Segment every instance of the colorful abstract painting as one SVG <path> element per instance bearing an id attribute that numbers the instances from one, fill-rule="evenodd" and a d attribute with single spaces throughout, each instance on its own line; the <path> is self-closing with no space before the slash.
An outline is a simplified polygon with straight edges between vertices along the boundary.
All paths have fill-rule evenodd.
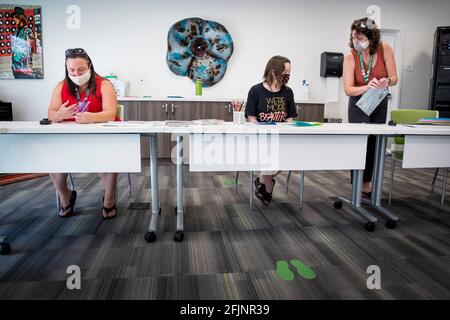
<path id="1" fill-rule="evenodd" d="M 166 60 L 170 70 L 177 75 L 189 77 L 194 82 L 198 79 L 202 79 L 202 87 L 209 87 L 219 82 L 223 77 L 227 69 L 227 65 L 234 49 L 232 37 L 227 30 L 222 24 L 212 21 L 204 20 L 200 18 L 189 18 L 177 22 L 169 29 L 168 36 L 168 50 Z"/>
<path id="2" fill-rule="evenodd" d="M 0 79 L 43 79 L 42 53 L 41 6 L 13 5 L 2 5 L 0 7 Z"/>

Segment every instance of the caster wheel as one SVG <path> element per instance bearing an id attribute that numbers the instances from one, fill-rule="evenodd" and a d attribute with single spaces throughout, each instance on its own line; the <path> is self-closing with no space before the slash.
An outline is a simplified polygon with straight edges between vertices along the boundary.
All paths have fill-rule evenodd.
<path id="1" fill-rule="evenodd" d="M 184 238 L 184 232 L 182 231 L 176 231 L 173 237 L 173 240 L 177 242 L 182 242 Z"/>
<path id="2" fill-rule="evenodd" d="M 150 231 L 145 234 L 145 240 L 150 243 L 152 243 L 156 241 L 156 233 L 152 231 Z"/>
<path id="3" fill-rule="evenodd" d="M 334 203 L 334 208 L 337 209 L 341 209 L 343 205 L 342 201 L 340 200 L 336 200 Z"/>
<path id="4" fill-rule="evenodd" d="M 1 249 L 0 250 L 0 254 L 3 255 L 7 255 L 11 253 L 11 248 L 10 244 L 6 242 L 2 242 L 0 245 Z"/>
<path id="5" fill-rule="evenodd" d="M 371 222 L 367 222 L 364 226 L 366 230 L 366 231 L 370 232 L 373 232 L 375 229 L 375 223 Z"/>
<path id="6" fill-rule="evenodd" d="M 397 222 L 393 220 L 389 220 L 385 222 L 386 227 L 389 229 L 393 229 L 395 228 L 397 223 L 395 223 Z"/>

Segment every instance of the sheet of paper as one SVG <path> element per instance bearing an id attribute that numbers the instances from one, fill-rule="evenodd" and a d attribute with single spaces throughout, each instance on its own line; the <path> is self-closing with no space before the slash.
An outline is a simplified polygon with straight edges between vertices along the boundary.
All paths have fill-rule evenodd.
<path id="1" fill-rule="evenodd" d="M 363 112 L 369 116 L 371 115 L 371 114 L 378 106 L 387 95 L 389 93 L 388 89 L 379 89 L 369 88 L 362 96 L 356 104 Z"/>
<path id="2" fill-rule="evenodd" d="M 143 126 L 141 125 L 150 126 L 163 126 L 166 124 L 162 121 L 154 121 L 150 122 L 146 121 L 109 121 L 108 123 L 104 123 L 103 126 L 119 127 L 138 126 Z"/>

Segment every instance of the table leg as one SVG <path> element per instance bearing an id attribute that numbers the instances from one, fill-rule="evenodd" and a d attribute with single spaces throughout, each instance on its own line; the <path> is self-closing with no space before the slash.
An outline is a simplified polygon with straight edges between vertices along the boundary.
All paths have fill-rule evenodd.
<path id="1" fill-rule="evenodd" d="M 441 210 L 444 207 L 445 197 L 447 185 L 448 167 L 444 169 L 443 184 L 442 188 L 441 203 Z"/>
<path id="2" fill-rule="evenodd" d="M 378 135 L 377 138 L 375 157 L 374 175 L 372 196 L 370 206 L 379 212 L 387 218 L 386 225 L 389 228 L 395 228 L 396 222 L 400 218 L 381 206 L 381 200 L 382 190 L 384 175 L 384 170 L 386 147 L 387 137 L 385 136 Z"/>
<path id="3" fill-rule="evenodd" d="M 183 136 L 178 134 L 177 139 L 177 160 L 176 166 L 177 170 L 177 182 L 176 201 L 177 205 L 176 210 L 177 217 L 176 222 L 176 231 L 173 238 L 176 242 L 181 242 L 184 238 L 184 228 L 183 224 L 184 220 L 183 197 Z"/>
<path id="4" fill-rule="evenodd" d="M 161 213 L 161 209 L 159 204 L 158 193 L 158 181 L 157 158 L 157 138 L 155 133 L 150 136 L 150 162 L 151 184 L 151 200 L 152 214 L 149 229 L 145 236 L 146 241 L 151 242 L 156 241 L 156 228 L 159 214 Z"/>
<path id="5" fill-rule="evenodd" d="M 305 171 L 302 170 L 300 173 L 301 174 L 300 181 L 300 208 L 303 209 L 304 201 L 304 179 Z"/>
<path id="6" fill-rule="evenodd" d="M 335 203 L 335 208 L 342 208 L 342 202 L 347 204 L 361 216 L 368 221 L 365 225 L 365 229 L 370 232 L 375 231 L 375 222 L 377 222 L 376 218 L 361 207 L 361 195 L 363 179 L 363 170 L 353 170 L 353 176 L 352 191 L 351 200 L 348 200 L 342 197 L 338 197 L 338 199 Z"/>

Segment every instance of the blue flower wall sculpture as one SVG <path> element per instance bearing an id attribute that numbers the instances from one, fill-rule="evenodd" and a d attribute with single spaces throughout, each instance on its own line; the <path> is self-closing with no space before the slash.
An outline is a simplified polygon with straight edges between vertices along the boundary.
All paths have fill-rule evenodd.
<path id="1" fill-rule="evenodd" d="M 202 79 L 202 87 L 211 87 L 222 79 L 226 71 L 228 62 L 233 52 L 234 48 L 232 38 L 224 26 L 217 22 L 204 20 L 200 18 L 187 18 L 176 23 L 169 29 L 168 36 L 168 50 L 166 60 L 170 70 L 177 75 L 182 76 L 187 76 L 194 82 L 198 79 Z"/>

